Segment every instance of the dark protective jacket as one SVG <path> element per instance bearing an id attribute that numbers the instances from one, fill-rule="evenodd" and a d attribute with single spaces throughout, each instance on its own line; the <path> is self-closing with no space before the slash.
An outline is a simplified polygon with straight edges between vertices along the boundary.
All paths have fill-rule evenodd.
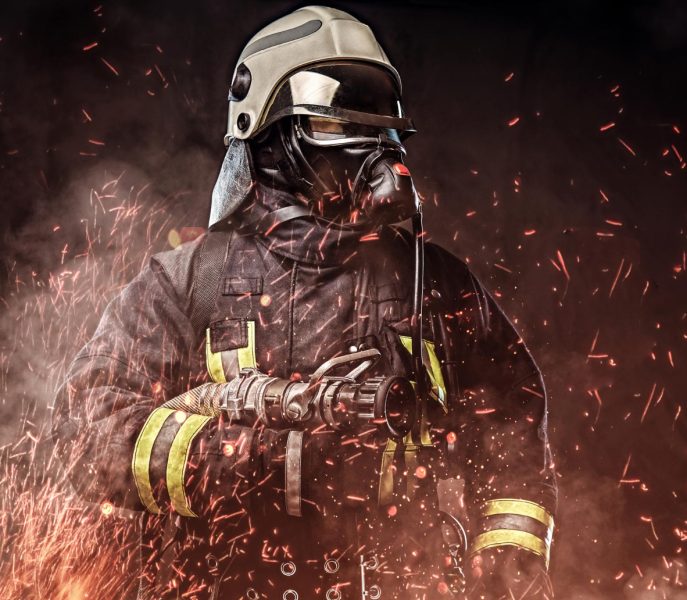
<path id="1" fill-rule="evenodd" d="M 74 360 L 59 394 L 55 434 L 74 483 L 88 499 L 144 512 L 142 596 L 154 598 L 297 598 L 360 598 L 361 563 L 375 557 L 365 585 L 379 584 L 386 598 L 431 598 L 440 583 L 437 481 L 450 476 L 463 479 L 472 550 L 511 545 L 548 561 L 555 493 L 546 437 L 546 398 L 540 373 L 514 327 L 462 262 L 434 244 L 426 244 L 424 358 L 431 393 L 421 408 L 422 420 L 404 443 L 391 442 L 373 430 L 337 436 L 335 444 L 321 442 L 326 438 L 312 434 L 312 452 L 304 451 L 303 516 L 285 514 L 282 434 L 258 426 L 161 407 L 164 402 L 204 383 L 229 381 L 247 366 L 286 380 L 308 377 L 323 361 L 356 348 L 376 347 L 384 354 L 375 374 L 411 376 L 413 246 L 410 234 L 389 226 L 368 235 L 327 227 L 312 217 L 256 227 L 254 204 L 250 229 L 227 221 L 195 241 L 156 256 L 107 308 L 93 337 Z M 170 542 L 162 544 L 163 530 L 174 529 Z"/>

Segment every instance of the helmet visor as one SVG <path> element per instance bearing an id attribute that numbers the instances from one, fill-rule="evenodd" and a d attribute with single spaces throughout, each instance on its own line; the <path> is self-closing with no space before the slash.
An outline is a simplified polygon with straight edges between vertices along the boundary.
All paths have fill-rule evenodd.
<path id="1" fill-rule="evenodd" d="M 392 74 L 380 66 L 358 62 L 338 62 L 330 64 L 320 64 L 297 71 L 281 82 L 268 106 L 261 129 L 283 117 L 291 115 L 306 115 L 343 121 L 380 128 L 397 130 L 401 138 L 415 131 L 411 120 L 404 116 L 398 86 Z"/>
<path id="2" fill-rule="evenodd" d="M 326 147 L 339 146 L 362 145 L 368 144 L 377 146 L 384 145 L 402 148 L 400 136 L 396 130 L 327 118 L 310 116 L 296 116 L 296 128 L 298 135 L 311 145 Z"/>

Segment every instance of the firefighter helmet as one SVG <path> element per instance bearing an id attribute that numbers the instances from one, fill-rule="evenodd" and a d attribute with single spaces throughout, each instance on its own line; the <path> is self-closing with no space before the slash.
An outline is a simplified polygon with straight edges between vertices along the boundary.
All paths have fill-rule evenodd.
<path id="1" fill-rule="evenodd" d="M 401 80 L 369 27 L 343 11 L 321 6 L 309 6 L 297 10 L 273 22 L 254 35 L 240 55 L 230 88 L 228 126 L 224 144 L 229 144 L 231 138 L 246 140 L 251 138 L 284 116 L 303 115 L 331 119 L 394 130 L 402 134 L 414 131 L 412 123 L 403 113 L 401 102 Z"/>

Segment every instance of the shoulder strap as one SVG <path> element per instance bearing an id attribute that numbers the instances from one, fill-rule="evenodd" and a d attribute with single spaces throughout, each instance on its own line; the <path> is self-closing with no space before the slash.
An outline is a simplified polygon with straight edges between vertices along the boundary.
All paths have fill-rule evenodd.
<path id="1" fill-rule="evenodd" d="M 211 231 L 206 234 L 199 250 L 194 257 L 193 274 L 193 281 L 191 293 L 191 310 L 190 319 L 195 332 L 204 332 L 208 324 L 215 305 L 223 271 L 228 254 L 228 250 L 233 236 L 233 230 L 227 235 L 226 230 Z"/>

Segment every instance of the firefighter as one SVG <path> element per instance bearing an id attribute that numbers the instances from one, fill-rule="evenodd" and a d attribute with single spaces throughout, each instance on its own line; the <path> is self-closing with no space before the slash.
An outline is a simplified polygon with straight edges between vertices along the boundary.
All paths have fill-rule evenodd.
<path id="1" fill-rule="evenodd" d="M 556 490 L 546 436 L 546 397 L 541 375 L 517 332 L 464 263 L 434 244 L 426 244 L 419 311 L 414 301 L 416 239 L 397 225 L 418 211 L 417 197 L 405 159 L 404 140 L 415 131 L 402 106 L 400 77 L 368 27 L 343 11 L 315 6 L 302 8 L 268 25 L 251 39 L 240 56 L 230 88 L 227 151 L 213 194 L 208 233 L 194 241 L 157 255 L 108 306 L 93 337 L 75 358 L 59 393 L 54 435 L 77 488 L 88 499 L 142 512 L 140 598 L 241 599 L 456 598 L 551 597 L 547 575 Z M 451 565 L 437 490 L 438 481 L 452 477 L 462 483 L 470 542 L 465 590 L 450 580 Z M 422 326 L 422 342 L 412 336 Z"/>

